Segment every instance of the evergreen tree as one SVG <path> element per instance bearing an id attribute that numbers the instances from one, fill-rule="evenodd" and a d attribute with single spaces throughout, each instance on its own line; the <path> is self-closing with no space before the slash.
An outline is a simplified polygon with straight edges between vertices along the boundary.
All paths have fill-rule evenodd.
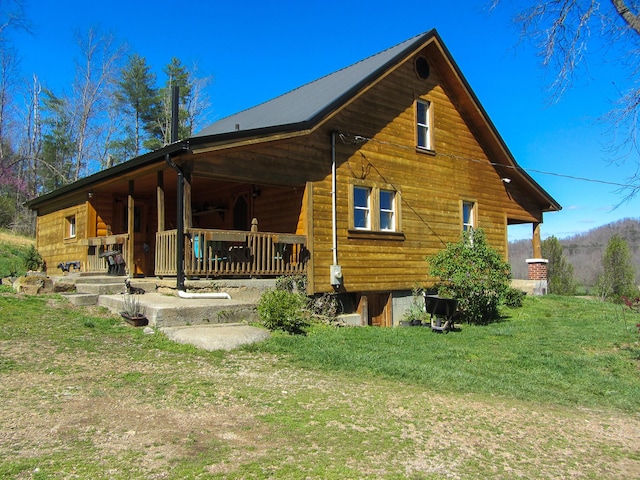
<path id="1" fill-rule="evenodd" d="M 602 298 L 619 301 L 622 296 L 634 297 L 638 296 L 638 288 L 635 282 L 635 269 L 631 261 L 630 251 L 626 242 L 618 234 L 614 234 L 609 241 L 605 252 L 602 259 L 603 268 L 603 272 L 598 282 L 598 289 Z"/>
<path id="2" fill-rule="evenodd" d="M 158 112 L 159 105 L 158 94 L 155 86 L 156 76 L 152 73 L 144 57 L 135 54 L 130 57 L 126 66 L 122 69 L 120 80 L 117 84 L 116 99 L 130 119 L 130 129 L 127 129 L 128 135 L 124 142 L 134 145 L 133 157 L 140 154 L 149 131 L 153 131 Z"/>
<path id="3" fill-rule="evenodd" d="M 43 100 L 46 117 L 43 123 L 44 131 L 39 175 L 45 192 L 51 191 L 73 181 L 74 156 L 76 149 L 73 132 L 73 124 L 67 99 L 55 95 L 50 91 L 45 91 L 45 95 Z"/>
<path id="4" fill-rule="evenodd" d="M 170 143 L 171 135 L 171 117 L 172 87 L 176 86 L 179 88 L 178 137 L 180 139 L 188 138 L 192 134 L 193 124 L 193 120 L 189 113 L 188 107 L 191 103 L 193 86 L 192 75 L 189 71 L 181 62 L 178 58 L 173 57 L 168 65 L 165 66 L 163 70 L 167 78 L 164 86 L 159 91 L 159 96 L 160 104 L 158 110 L 158 116 L 153 122 L 149 124 L 149 132 L 152 137 L 145 142 L 145 147 L 151 150 L 159 148 Z"/>
<path id="5" fill-rule="evenodd" d="M 573 267 L 567 260 L 563 253 L 563 248 L 559 241 L 555 236 L 551 236 L 543 241 L 541 246 L 543 257 L 548 259 L 548 274 L 549 286 L 548 284 L 549 293 L 561 295 L 574 295 L 576 289 L 573 272 Z"/>

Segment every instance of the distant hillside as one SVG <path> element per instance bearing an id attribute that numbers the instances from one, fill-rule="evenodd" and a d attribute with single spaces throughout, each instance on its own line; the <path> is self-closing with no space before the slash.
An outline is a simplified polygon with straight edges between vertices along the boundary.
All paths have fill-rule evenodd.
<path id="1" fill-rule="evenodd" d="M 636 268 L 636 278 L 639 279 L 640 265 L 640 218 L 627 218 L 588 231 L 584 233 L 565 238 L 559 239 L 562 246 L 564 255 L 573 266 L 576 280 L 580 285 L 593 286 L 602 270 L 601 259 L 610 238 L 616 233 L 627 242 L 632 256 L 632 261 Z M 512 267 L 513 277 L 519 279 L 527 279 L 527 268 L 526 259 L 531 257 L 531 240 L 519 240 L 509 243 L 509 261 Z"/>

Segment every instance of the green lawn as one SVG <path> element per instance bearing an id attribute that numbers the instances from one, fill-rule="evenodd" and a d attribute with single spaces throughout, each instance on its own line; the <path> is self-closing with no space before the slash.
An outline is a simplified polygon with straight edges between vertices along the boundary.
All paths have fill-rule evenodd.
<path id="1" fill-rule="evenodd" d="M 459 331 L 444 335 L 431 333 L 430 329 L 413 327 L 392 329 L 360 328 L 336 329 L 321 327 L 313 328 L 307 337 L 277 336 L 267 343 L 255 348 L 260 351 L 287 355 L 299 365 L 314 366 L 329 370 L 340 370 L 367 375 L 371 374 L 453 393 L 475 393 L 497 395 L 521 400 L 603 408 L 613 408 L 631 412 L 640 411 L 640 384 L 638 370 L 640 355 L 638 328 L 639 316 L 620 306 L 588 299 L 548 296 L 526 298 L 523 309 L 504 309 L 502 320 L 487 326 L 461 325 Z"/>
<path id="2" fill-rule="evenodd" d="M 233 352 L 208 352 L 170 342 L 160 333 L 147 335 L 101 309 L 72 308 L 59 296 L 30 297 L 3 293 L 0 302 L 0 478 L 15 479 L 189 479 L 270 478 L 383 479 L 637 478 L 640 474 L 639 341 L 635 316 L 617 306 L 584 299 L 552 297 L 526 299 L 523 309 L 505 311 L 501 322 L 482 327 L 462 325 L 459 331 L 444 335 L 416 327 L 394 329 L 313 327 L 305 338 L 277 334 L 265 343 Z"/>

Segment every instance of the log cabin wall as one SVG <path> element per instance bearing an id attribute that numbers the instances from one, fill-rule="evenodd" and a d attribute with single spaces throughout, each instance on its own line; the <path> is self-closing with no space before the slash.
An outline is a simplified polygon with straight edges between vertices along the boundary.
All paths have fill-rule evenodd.
<path id="1" fill-rule="evenodd" d="M 60 263 L 81 261 L 83 266 L 86 261 L 86 246 L 81 244 L 81 240 L 86 237 L 89 206 L 88 202 L 84 202 L 52 212 L 39 215 L 37 224 L 36 247 L 46 264 L 48 273 L 63 273 L 57 266 Z M 75 221 L 75 231 L 72 231 L 72 225 Z"/>
<path id="2" fill-rule="evenodd" d="M 114 202 L 113 201 L 113 195 L 106 193 L 96 193 L 90 201 L 91 205 L 95 210 L 96 214 L 95 234 L 88 233 L 88 237 L 99 236 L 104 236 L 111 235 L 113 227 L 114 216 L 113 209 Z"/>
<path id="3" fill-rule="evenodd" d="M 257 186 L 254 201 L 254 216 L 258 221 L 258 231 L 276 232 L 296 234 L 304 234 L 305 232 L 299 228 L 300 219 L 303 214 L 304 206 L 303 200 L 304 194 L 304 186 L 296 187 L 283 187 Z"/>
<path id="4" fill-rule="evenodd" d="M 373 139 L 361 145 L 343 144 L 339 140 L 336 147 L 338 215 L 338 263 L 342 266 L 346 291 L 379 291 L 410 290 L 416 283 L 424 285 L 435 281 L 428 274 L 428 265 L 425 259 L 443 249 L 447 242 L 456 242 L 462 233 L 462 201 L 470 201 L 476 204 L 476 226 L 484 229 L 489 243 L 507 256 L 507 223 L 509 219 L 533 222 L 542 218 L 541 207 L 529 204 L 524 189 L 527 185 L 505 184 L 501 179 L 506 174 L 490 164 L 490 159 L 480 140 L 449 94 L 445 83 L 434 68 L 426 81 L 415 74 L 413 61 L 407 61 L 351 103 L 314 135 L 328 143 L 330 131 L 336 130 Z M 350 185 L 363 182 L 399 192 L 397 212 L 399 216 L 398 235 L 370 234 L 354 231 L 350 221 Z M 331 261 L 331 175 L 313 184 L 313 270 L 315 291 L 331 291 L 329 276 Z M 433 152 L 419 151 L 416 147 L 415 102 L 418 98 L 432 103 Z"/>

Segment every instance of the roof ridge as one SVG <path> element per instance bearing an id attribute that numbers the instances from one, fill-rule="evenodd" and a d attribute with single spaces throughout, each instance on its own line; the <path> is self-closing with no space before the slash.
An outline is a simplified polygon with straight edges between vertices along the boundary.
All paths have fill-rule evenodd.
<path id="1" fill-rule="evenodd" d="M 275 103 L 285 97 L 295 95 L 295 93 L 314 85 L 322 82 L 326 82 L 329 78 L 338 76 L 351 69 L 355 69 L 365 63 L 370 62 L 374 59 L 383 56 L 389 52 L 404 45 L 408 46 L 413 44 L 419 39 L 424 38 L 434 33 L 435 29 L 421 33 L 362 59 L 319 77 L 257 104 L 221 118 L 204 128 L 194 136 L 208 136 L 209 135 L 206 131 L 217 125 L 236 117 L 240 118 L 243 114 L 260 108 L 271 103 Z M 368 78 L 379 69 L 377 67 L 364 78 Z M 382 64 L 382 66 L 386 66 L 396 55 Z M 403 47 L 398 54 L 405 51 Z M 226 132 L 232 132 L 228 128 Z M 347 91 L 351 88 L 344 88 Z M 311 117 L 317 113 L 315 111 Z M 241 128 L 237 131 L 245 130 Z M 251 131 L 251 128 L 246 129 Z"/>

